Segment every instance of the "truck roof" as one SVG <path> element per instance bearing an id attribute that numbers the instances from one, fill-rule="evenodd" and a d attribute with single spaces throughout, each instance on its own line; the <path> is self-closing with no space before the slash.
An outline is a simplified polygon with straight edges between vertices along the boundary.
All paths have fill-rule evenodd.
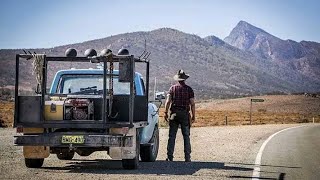
<path id="1" fill-rule="evenodd" d="M 71 74 L 103 74 L 103 69 L 92 69 L 94 68 L 86 69 L 76 69 L 72 68 L 72 69 L 59 70 L 56 74 L 56 75 Z M 119 70 L 113 70 L 113 74 L 117 75 L 119 74 Z M 142 78 L 142 75 L 140 73 L 136 72 L 135 73 L 136 76 L 141 76 Z M 108 69 L 107 72 L 108 74 Z"/>

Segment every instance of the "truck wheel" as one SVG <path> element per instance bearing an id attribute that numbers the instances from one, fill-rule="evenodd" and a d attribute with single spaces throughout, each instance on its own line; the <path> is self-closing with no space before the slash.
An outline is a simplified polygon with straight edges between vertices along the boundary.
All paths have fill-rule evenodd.
<path id="1" fill-rule="evenodd" d="M 137 129 L 136 138 L 136 155 L 134 159 L 122 159 L 122 165 L 124 169 L 137 169 L 139 164 L 139 160 L 140 148 L 140 143 L 138 130 Z"/>
<path id="2" fill-rule="evenodd" d="M 123 159 L 122 161 L 122 165 L 124 169 L 136 169 L 138 168 L 139 160 L 139 155 L 133 159 Z"/>
<path id="3" fill-rule="evenodd" d="M 31 168 L 38 168 L 42 167 L 44 161 L 43 157 L 42 159 L 33 159 L 25 158 L 25 163 L 26 167 Z"/>
<path id="4" fill-rule="evenodd" d="M 149 143 L 153 143 L 153 145 L 147 146 L 140 146 L 140 153 L 141 161 L 146 162 L 154 162 L 156 159 L 158 154 L 159 146 L 159 130 L 157 126 L 154 129 L 153 135 L 149 142 Z"/>
<path id="5" fill-rule="evenodd" d="M 57 153 L 57 158 L 61 160 L 72 160 L 72 159 L 74 156 L 75 152 L 73 151 L 69 152 L 65 152 Z"/>
<path id="6" fill-rule="evenodd" d="M 77 149 L 76 152 L 78 155 L 83 156 L 87 156 L 91 155 L 94 151 L 82 149 Z"/>

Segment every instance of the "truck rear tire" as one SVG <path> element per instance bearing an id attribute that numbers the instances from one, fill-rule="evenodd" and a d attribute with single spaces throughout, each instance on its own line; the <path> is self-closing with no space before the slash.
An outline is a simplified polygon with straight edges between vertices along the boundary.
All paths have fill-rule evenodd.
<path id="1" fill-rule="evenodd" d="M 138 168 L 139 160 L 139 156 L 138 156 L 133 159 L 123 159 L 122 161 L 122 165 L 124 169 L 136 169 Z"/>
<path id="2" fill-rule="evenodd" d="M 38 168 L 42 167 L 44 161 L 43 157 L 42 159 L 35 159 L 25 158 L 25 163 L 26 167 L 31 168 Z"/>
<path id="3" fill-rule="evenodd" d="M 87 156 L 91 155 L 94 151 L 85 149 L 77 149 L 76 152 L 78 155 L 83 156 Z"/>
<path id="4" fill-rule="evenodd" d="M 57 158 L 61 160 L 72 160 L 74 156 L 75 152 L 73 151 L 69 152 L 65 152 L 57 153 Z"/>
<path id="5" fill-rule="evenodd" d="M 147 146 L 140 146 L 140 153 L 141 161 L 146 162 L 154 162 L 156 159 L 158 154 L 159 146 L 159 130 L 157 126 L 154 129 L 152 138 L 150 139 L 149 143 L 153 143 L 153 145 Z"/>

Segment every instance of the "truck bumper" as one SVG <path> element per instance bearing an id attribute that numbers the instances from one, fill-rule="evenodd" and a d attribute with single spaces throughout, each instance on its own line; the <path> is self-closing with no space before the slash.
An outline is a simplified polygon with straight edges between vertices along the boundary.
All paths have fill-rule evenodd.
<path id="1" fill-rule="evenodd" d="M 15 136 L 14 143 L 15 145 L 20 146 L 40 146 L 61 147 L 132 147 L 133 145 L 133 140 L 134 140 L 133 136 L 114 135 L 98 134 L 90 134 L 70 133 L 66 133 L 57 132 L 53 133 L 48 133 L 32 135 L 27 135 Z M 65 136 L 80 136 L 84 138 L 84 142 L 80 143 L 62 143 L 62 137 Z"/>

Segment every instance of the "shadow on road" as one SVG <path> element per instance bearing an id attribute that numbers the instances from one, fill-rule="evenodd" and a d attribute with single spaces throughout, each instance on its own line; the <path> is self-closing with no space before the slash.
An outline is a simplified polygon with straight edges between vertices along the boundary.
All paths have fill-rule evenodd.
<path id="1" fill-rule="evenodd" d="M 251 179 L 255 178 L 257 179 L 272 180 L 284 180 L 285 178 L 286 173 L 279 173 L 279 174 L 278 178 L 266 177 L 260 177 L 262 176 L 258 177 L 244 176 L 229 176 L 229 178 L 244 179 Z"/>
<path id="2" fill-rule="evenodd" d="M 105 160 L 99 159 L 97 160 L 75 160 L 68 162 L 67 166 L 61 167 L 43 167 L 44 169 L 53 170 L 60 170 L 67 171 L 73 173 L 82 173 L 105 174 L 143 174 L 166 175 L 191 175 L 200 170 L 201 169 L 231 170 L 236 171 L 252 171 L 252 168 L 241 167 L 231 166 L 226 166 L 225 163 L 219 162 L 198 162 L 196 161 L 187 163 L 182 161 L 166 162 L 168 161 L 144 162 L 139 162 L 139 169 L 135 170 L 123 170 L 121 161 L 109 160 Z"/>
<path id="3" fill-rule="evenodd" d="M 303 167 L 290 166 L 276 165 L 269 165 L 263 164 L 258 166 L 267 167 L 274 167 L 289 168 L 301 168 Z M 228 163 L 229 164 L 245 165 L 247 165 L 254 166 L 255 164 L 241 163 L 230 163 L 232 162 Z"/>

